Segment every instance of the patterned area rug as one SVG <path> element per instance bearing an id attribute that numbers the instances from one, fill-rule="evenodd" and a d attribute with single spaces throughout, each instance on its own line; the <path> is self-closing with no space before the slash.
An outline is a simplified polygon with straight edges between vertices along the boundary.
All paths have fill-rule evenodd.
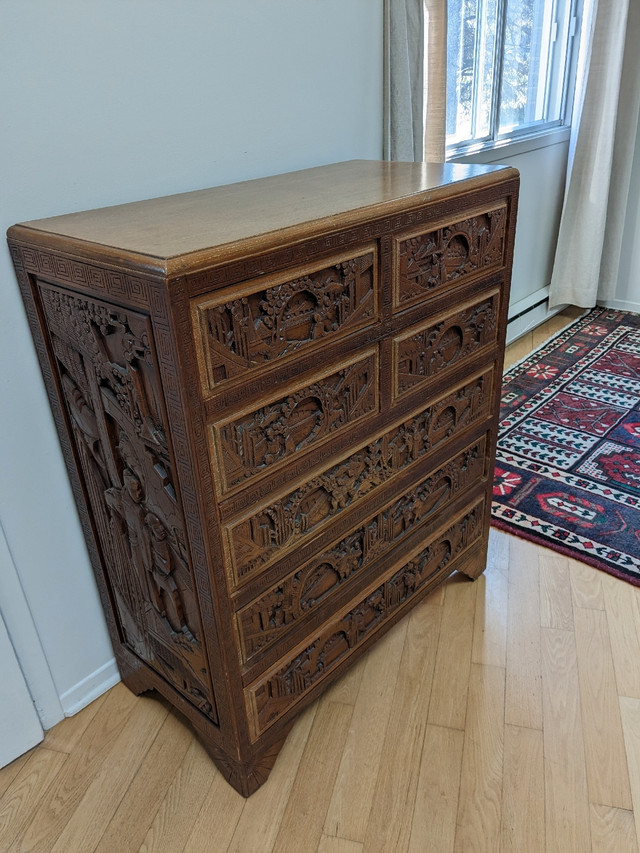
<path id="1" fill-rule="evenodd" d="M 640 586 L 640 315 L 598 308 L 568 327 L 505 374 L 494 485 L 493 525 L 585 562 Z"/>

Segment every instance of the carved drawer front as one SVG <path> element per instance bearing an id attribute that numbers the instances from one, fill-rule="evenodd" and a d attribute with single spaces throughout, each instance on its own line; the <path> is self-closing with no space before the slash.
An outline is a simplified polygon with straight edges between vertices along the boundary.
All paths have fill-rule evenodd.
<path id="1" fill-rule="evenodd" d="M 245 516 L 226 524 L 227 549 L 232 575 L 230 580 L 234 586 L 243 583 L 317 534 L 344 512 L 351 509 L 397 475 L 422 459 L 429 453 L 467 429 L 486 420 L 490 414 L 493 394 L 494 373 L 491 367 L 465 381 L 433 401 L 424 409 L 396 424 L 323 470 L 306 476 L 296 485 Z M 230 498 L 229 507 L 234 508 Z"/>
<path id="2" fill-rule="evenodd" d="M 61 402 L 66 409 L 74 451 L 82 477 L 113 598 L 116 619 L 126 646 L 178 689 L 194 705 L 217 723 L 217 712 L 209 677 L 198 607 L 175 480 L 151 324 L 147 315 L 100 300 L 91 298 L 40 282 L 39 289 L 61 391 Z"/>
<path id="3" fill-rule="evenodd" d="M 291 708 L 310 690 L 350 655 L 387 620 L 443 574 L 448 574 L 455 569 L 455 561 L 482 539 L 485 525 L 484 497 L 435 532 L 428 543 L 415 548 L 356 600 L 338 612 L 328 625 L 313 639 L 300 646 L 284 662 L 280 662 L 261 679 L 246 690 L 249 715 L 254 727 L 253 735 L 254 739 Z"/>
<path id="4" fill-rule="evenodd" d="M 507 245 L 507 206 L 504 202 L 490 210 L 480 209 L 468 213 L 456 221 L 437 222 L 427 230 L 400 235 L 394 238 L 394 281 L 393 298 L 394 310 L 401 310 L 424 300 L 433 294 L 438 295 L 450 286 L 456 285 L 480 273 L 497 270 L 505 265 Z"/>
<path id="5" fill-rule="evenodd" d="M 215 424 L 212 428 L 215 461 L 214 472 L 219 494 L 223 494 L 283 464 L 291 462 L 298 454 L 317 446 L 346 429 L 359 425 L 361 421 L 379 412 L 378 390 L 378 350 L 370 349 L 356 360 L 346 361 L 304 383 L 292 386 L 287 391 L 255 408 L 247 410 L 227 420 Z"/>
<path id="6" fill-rule="evenodd" d="M 429 382 L 436 376 L 442 378 L 449 369 L 461 366 L 483 348 L 493 345 L 497 342 L 500 306 L 500 290 L 496 289 L 436 318 L 432 318 L 394 338 L 393 345 L 393 397 L 397 398 L 419 386 Z"/>
<path id="7" fill-rule="evenodd" d="M 486 433 L 401 495 L 388 503 L 341 539 L 329 546 L 313 559 L 272 586 L 238 612 L 237 621 L 243 661 L 249 663 L 299 625 L 310 620 L 319 607 L 347 583 L 353 581 L 377 561 L 389 558 L 393 549 L 457 498 L 477 485 L 486 474 L 487 437 Z"/>
<path id="8" fill-rule="evenodd" d="M 356 251 L 333 256 L 320 261 L 262 277 L 222 291 L 214 296 L 200 297 L 192 301 L 192 320 L 198 353 L 203 394 L 206 398 L 228 383 L 255 375 L 275 360 L 290 359 L 376 322 L 378 310 L 377 301 L 378 260 L 376 244 L 370 244 Z"/>

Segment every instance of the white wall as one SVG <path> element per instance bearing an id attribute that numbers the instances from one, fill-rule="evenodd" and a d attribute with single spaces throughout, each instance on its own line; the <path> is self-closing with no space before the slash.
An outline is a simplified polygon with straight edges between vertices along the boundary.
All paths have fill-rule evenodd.
<path id="1" fill-rule="evenodd" d="M 0 37 L 0 223 L 4 230 L 14 222 L 171 193 L 357 157 L 380 158 L 382 147 L 382 0 L 94 0 L 2 0 Z M 4 244 L 0 248 L 0 472 L 0 518 L 55 688 L 66 712 L 74 710 L 113 678 L 112 655 L 8 253 Z M 4 614 L 15 603 L 2 601 Z"/>

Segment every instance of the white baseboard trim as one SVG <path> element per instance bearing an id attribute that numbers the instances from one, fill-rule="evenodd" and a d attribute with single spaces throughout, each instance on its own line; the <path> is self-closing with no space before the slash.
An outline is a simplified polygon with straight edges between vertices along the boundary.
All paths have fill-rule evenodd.
<path id="1" fill-rule="evenodd" d="M 611 300 L 602 301 L 598 300 L 598 305 L 616 310 L 633 312 L 634 313 L 640 313 L 640 303 L 631 301 L 613 299 Z"/>
<path id="2" fill-rule="evenodd" d="M 525 334 L 540 325 L 551 317 L 560 312 L 564 306 L 557 306 L 550 309 L 548 306 L 549 286 L 546 286 L 520 300 L 509 305 L 506 340 L 507 346 Z"/>
<path id="3" fill-rule="evenodd" d="M 113 658 L 60 696 L 60 701 L 66 717 L 73 716 L 121 680 L 115 659 Z"/>

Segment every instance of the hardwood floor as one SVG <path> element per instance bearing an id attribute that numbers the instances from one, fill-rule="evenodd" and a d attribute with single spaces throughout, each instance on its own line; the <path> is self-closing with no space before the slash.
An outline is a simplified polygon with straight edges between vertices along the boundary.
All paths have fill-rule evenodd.
<path id="1" fill-rule="evenodd" d="M 473 853 L 479 851 L 570 853 L 638 853 L 640 833 L 640 590 L 596 570 L 514 537 L 492 530 L 488 569 L 476 583 L 456 576 L 417 607 L 296 723 L 266 785 L 245 801 L 224 782 L 188 729 L 157 698 L 132 696 L 121 684 L 47 733 L 44 743 L 0 772 L 0 850 L 73 853 L 145 851 L 228 853 L 393 853 Z M 508 349 L 509 362 L 516 361 L 571 318 L 553 320 Z"/>

